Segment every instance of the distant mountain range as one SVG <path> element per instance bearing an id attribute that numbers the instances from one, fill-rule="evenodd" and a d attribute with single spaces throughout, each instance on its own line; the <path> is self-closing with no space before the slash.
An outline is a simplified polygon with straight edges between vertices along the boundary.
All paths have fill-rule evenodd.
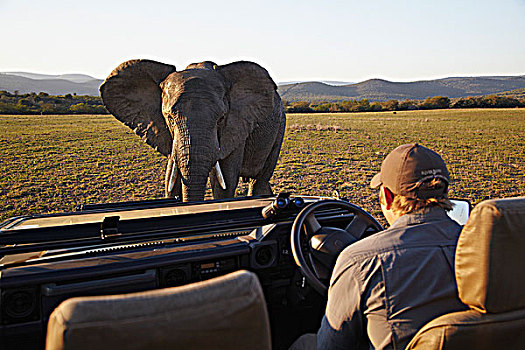
<path id="1" fill-rule="evenodd" d="M 525 75 L 517 76 L 454 77 L 441 79 L 410 82 L 395 82 L 379 79 L 373 79 L 358 83 L 352 83 L 337 81 L 311 82 L 288 82 L 279 84 L 278 91 L 283 99 L 289 101 L 309 101 L 313 102 L 369 99 L 371 101 L 385 101 L 390 99 L 403 100 L 407 99 L 420 100 L 434 96 L 446 96 L 450 98 L 496 94 L 525 88 Z M 82 74 L 47 75 L 34 73 L 20 72 L 0 72 L 0 91 L 5 90 L 13 93 L 17 91 L 21 94 L 33 92 L 45 92 L 51 95 L 60 95 L 71 94 L 99 96 L 98 87 L 102 84 L 103 80 Z"/>
<path id="2" fill-rule="evenodd" d="M 98 80 L 91 76 L 83 74 L 69 74 L 53 75 L 33 73 L 23 72 L 6 72 L 1 74 L 14 75 L 32 79 L 39 80 L 54 80 L 58 79 L 72 81 L 78 83 L 83 83 L 88 82 L 94 80 Z"/>
<path id="3" fill-rule="evenodd" d="M 409 99 L 414 100 L 419 100 L 434 96 L 445 96 L 451 98 L 494 94 L 517 89 L 525 88 L 525 75 L 520 76 L 465 77 L 454 77 L 441 79 L 410 82 L 395 82 L 379 79 L 373 79 L 358 83 L 341 86 L 336 86 L 318 82 L 308 82 L 280 85 L 278 91 L 283 99 L 289 101 L 309 101 L 313 102 L 326 101 L 339 101 L 353 99 L 359 100 L 366 99 L 373 101 L 384 101 L 392 99 L 401 100 Z"/>
<path id="4" fill-rule="evenodd" d="M 0 72 L 0 91 L 4 90 L 13 93 L 16 91 L 21 94 L 36 92 L 34 93 L 45 92 L 51 95 L 59 95 L 72 94 L 98 96 L 99 94 L 98 87 L 102 84 L 103 80 L 94 78 L 88 75 L 80 74 L 49 75 L 23 72 Z"/>
<path id="5" fill-rule="evenodd" d="M 322 83 L 329 85 L 337 86 L 350 85 L 355 84 L 354 82 L 336 81 L 319 81 Z M 294 84 L 303 83 L 307 83 L 304 81 L 290 81 L 288 82 L 281 82 L 277 83 L 279 87 L 280 86 Z"/>

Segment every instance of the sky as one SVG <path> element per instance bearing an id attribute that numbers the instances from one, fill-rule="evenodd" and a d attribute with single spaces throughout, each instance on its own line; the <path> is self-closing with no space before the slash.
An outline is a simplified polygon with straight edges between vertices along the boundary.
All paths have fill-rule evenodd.
<path id="1" fill-rule="evenodd" d="M 145 58 L 175 65 L 180 71 L 190 63 L 211 60 L 220 65 L 240 60 L 254 61 L 267 69 L 276 82 L 320 80 L 355 82 L 376 78 L 398 81 L 410 81 L 459 76 L 504 75 L 525 75 L 525 0 L 446 0 L 442 1 L 342 0 L 223 0 L 219 1 L 201 0 L 169 1 L 147 0 L 104 0 L 72 1 L 0 0 L 0 72 L 20 71 L 47 74 L 80 73 L 103 79 L 119 64 L 130 59 Z"/>

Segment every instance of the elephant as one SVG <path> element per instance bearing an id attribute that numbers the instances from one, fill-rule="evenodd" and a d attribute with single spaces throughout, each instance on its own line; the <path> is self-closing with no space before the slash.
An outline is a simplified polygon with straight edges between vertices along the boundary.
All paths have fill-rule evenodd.
<path id="1" fill-rule="evenodd" d="M 175 66 L 144 59 L 126 61 L 113 70 L 100 87 L 101 96 L 108 111 L 130 128 L 149 145 L 168 158 L 165 181 L 165 197 L 178 197 L 185 201 L 202 201 L 204 197 L 209 177 L 214 199 L 234 198 L 240 176 L 249 182 L 248 196 L 271 195 L 272 191 L 269 181 L 277 164 L 285 129 L 286 118 L 282 101 L 277 91 L 277 87 L 267 71 L 258 64 L 247 61 L 239 61 L 224 65 L 218 65 L 210 61 L 190 64 L 183 71 L 176 71 Z"/>

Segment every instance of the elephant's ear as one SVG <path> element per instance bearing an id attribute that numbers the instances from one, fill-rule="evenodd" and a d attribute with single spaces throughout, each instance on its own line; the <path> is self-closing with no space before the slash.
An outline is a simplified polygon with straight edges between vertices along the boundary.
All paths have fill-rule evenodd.
<path id="1" fill-rule="evenodd" d="M 117 119 L 129 127 L 147 143 L 162 154 L 168 156 L 171 152 L 172 138 L 161 111 L 162 99 L 162 92 L 159 85 L 169 74 L 176 71 L 174 66 L 148 60 L 131 60 L 121 64 L 111 73 L 100 87 L 101 96 L 106 107 Z"/>
<path id="2" fill-rule="evenodd" d="M 216 68 L 225 78 L 230 87 L 229 92 L 229 111 L 226 117 L 225 126 L 219 131 L 220 153 L 220 159 L 225 158 L 247 139 L 249 135 L 261 120 L 269 117 L 273 110 L 274 104 L 274 97 L 277 87 L 266 70 L 253 62 L 241 61 L 222 66 Z"/>

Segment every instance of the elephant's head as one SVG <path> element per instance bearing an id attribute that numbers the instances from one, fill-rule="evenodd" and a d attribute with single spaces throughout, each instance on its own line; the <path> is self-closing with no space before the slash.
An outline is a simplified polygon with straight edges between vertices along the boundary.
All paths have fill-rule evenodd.
<path id="1" fill-rule="evenodd" d="M 101 96 L 108 110 L 119 120 L 132 129 L 148 144 L 169 158 L 166 174 L 166 193 L 167 197 L 180 196 L 185 201 L 203 200 L 208 177 L 213 168 L 213 175 L 221 175 L 218 161 L 227 157 L 238 148 L 243 146 L 250 133 L 258 122 L 273 111 L 276 86 L 266 70 L 255 63 L 247 62 L 237 62 L 221 66 L 208 62 L 189 65 L 185 70 L 177 72 L 174 66 L 148 60 L 131 60 L 120 65 L 110 74 L 100 88 Z"/>

